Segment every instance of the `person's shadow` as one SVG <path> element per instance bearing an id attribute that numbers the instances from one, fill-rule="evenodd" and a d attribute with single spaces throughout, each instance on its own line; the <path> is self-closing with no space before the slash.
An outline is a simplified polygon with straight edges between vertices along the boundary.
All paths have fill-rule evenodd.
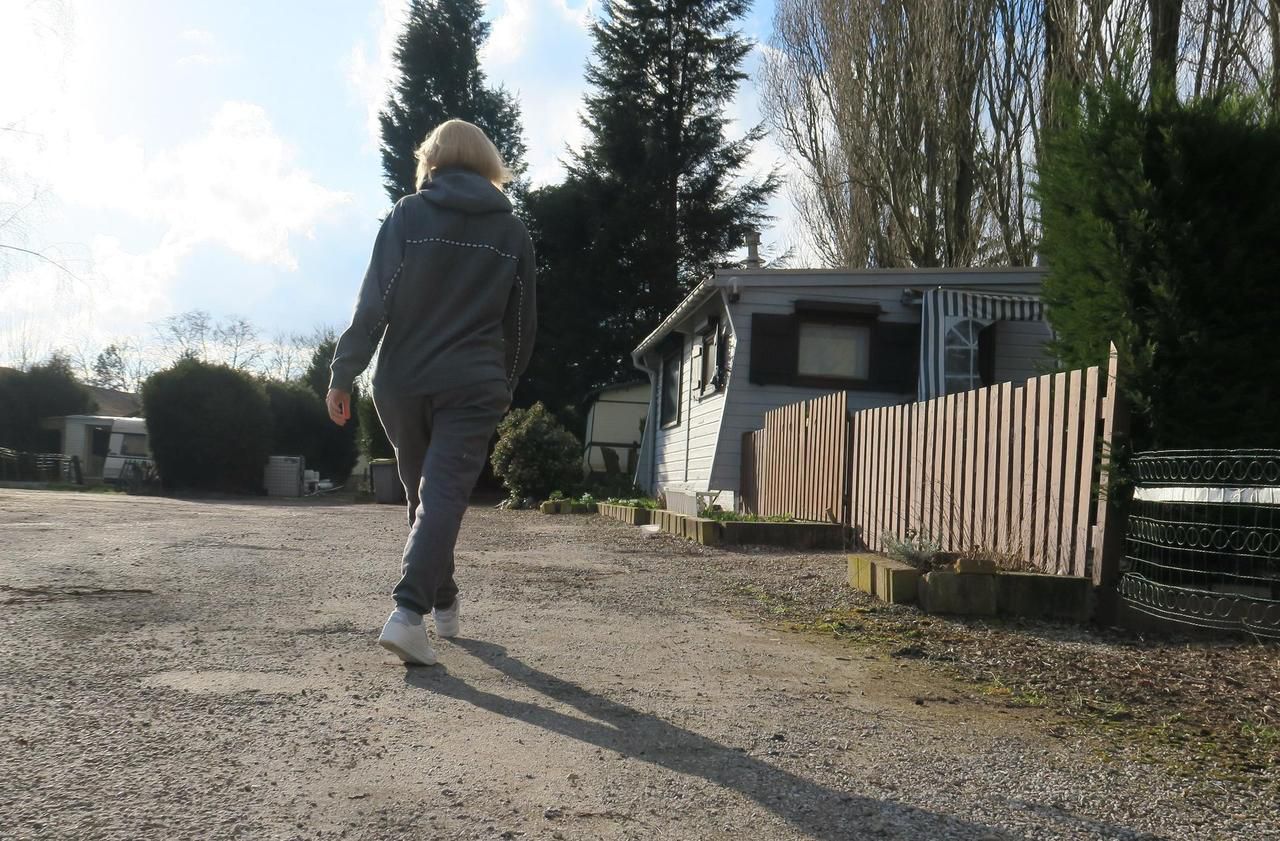
<path id="1" fill-rule="evenodd" d="M 452 643 L 497 670 L 556 701 L 572 706 L 594 720 L 588 721 L 527 702 L 510 699 L 474 688 L 442 667 L 407 669 L 405 681 L 408 685 L 462 700 L 478 708 L 678 772 L 699 777 L 721 787 L 736 791 L 792 824 L 796 829 L 819 841 L 866 838 L 941 839 L 987 839 L 1005 841 L 1021 838 L 985 826 L 901 804 L 833 790 L 659 718 L 588 692 L 579 686 L 537 670 L 508 655 L 502 645 L 457 638 Z"/>

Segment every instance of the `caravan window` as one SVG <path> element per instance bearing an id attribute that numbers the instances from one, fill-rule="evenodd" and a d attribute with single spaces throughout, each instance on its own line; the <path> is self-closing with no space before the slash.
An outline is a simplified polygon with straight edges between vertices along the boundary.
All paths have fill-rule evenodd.
<path id="1" fill-rule="evenodd" d="M 678 425 L 680 421 L 680 408 L 682 364 L 682 353 L 678 350 L 664 359 L 662 371 L 662 385 L 660 414 L 661 426 L 665 428 Z"/>
<path id="2" fill-rule="evenodd" d="M 726 353 L 727 337 L 725 332 L 720 329 L 719 320 L 712 317 L 700 337 L 700 362 L 698 388 L 702 395 L 708 395 L 723 389 L 725 383 Z"/>
<path id="3" fill-rule="evenodd" d="M 143 434 L 126 433 L 122 435 L 120 450 L 120 455 L 127 456 L 147 457 L 149 455 L 147 444 L 147 435 Z"/>
<path id="4" fill-rule="evenodd" d="M 946 393 L 951 394 L 979 388 L 993 383 L 994 324 L 985 327 L 980 321 L 962 320 L 953 325 L 947 332 L 945 339 L 945 367 Z"/>
<path id="5" fill-rule="evenodd" d="M 803 377 L 816 377 L 847 380 L 868 380 L 870 375 L 870 356 L 871 330 L 870 325 L 801 320 L 798 332 L 798 374 Z"/>

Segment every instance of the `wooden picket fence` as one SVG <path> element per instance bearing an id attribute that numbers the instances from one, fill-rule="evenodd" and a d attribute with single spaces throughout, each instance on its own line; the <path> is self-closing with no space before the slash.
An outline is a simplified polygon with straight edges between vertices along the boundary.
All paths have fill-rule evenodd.
<path id="1" fill-rule="evenodd" d="M 839 392 L 813 400 L 780 407 L 765 413 L 765 428 L 743 435 L 741 488 L 751 490 L 744 494 L 749 512 L 762 516 L 792 516 L 799 519 L 827 522 L 845 522 L 849 451 L 847 392 Z"/>
<path id="2" fill-rule="evenodd" d="M 882 551 L 886 534 L 900 539 L 912 531 L 955 553 L 977 549 L 1042 572 L 1082 576 L 1091 573 L 1097 583 L 1115 576 L 1099 562 L 1107 535 L 1107 506 L 1096 491 L 1105 485 L 1105 462 L 1117 424 L 1116 358 L 1113 352 L 1106 375 L 1095 367 L 1033 378 L 1020 385 L 1007 383 L 918 403 L 843 413 L 844 393 L 774 410 L 766 415 L 765 428 L 744 436 L 741 493 L 744 508 L 760 515 L 791 514 L 802 519 L 839 520 L 849 526 L 856 545 Z"/>

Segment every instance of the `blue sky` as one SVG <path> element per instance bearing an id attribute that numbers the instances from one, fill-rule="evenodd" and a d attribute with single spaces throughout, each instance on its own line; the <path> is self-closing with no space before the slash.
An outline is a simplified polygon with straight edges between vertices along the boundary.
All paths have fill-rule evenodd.
<path id="1" fill-rule="evenodd" d="M 195 308 L 250 318 L 267 338 L 345 322 L 386 199 L 381 189 L 374 117 L 383 99 L 404 0 L 276 0 L 272 2 L 161 2 L 157 0 L 0 0 L 0 78 L 23 80 L 0 88 L 0 208 L 25 207 L 18 220 L 0 229 L 1 240 L 56 255 L 74 277 L 34 259 L 0 256 L 0 365 L 60 348 L 92 352 L 113 339 L 147 344 L 158 318 Z M 490 78 L 516 92 L 522 102 L 531 176 L 540 183 L 558 180 L 563 149 L 583 136 L 577 118 L 590 42 L 586 27 L 592 9 L 584 0 L 491 0 L 487 8 L 494 32 L 482 58 Z M 730 112 L 740 128 L 757 121 L 756 91 L 748 82 Z M 752 37 L 767 39 L 772 3 L 763 0 L 743 26 Z M 771 143 L 759 149 L 752 166 L 762 171 L 782 159 Z M 777 199 L 773 211 L 787 217 L 786 198 Z"/>

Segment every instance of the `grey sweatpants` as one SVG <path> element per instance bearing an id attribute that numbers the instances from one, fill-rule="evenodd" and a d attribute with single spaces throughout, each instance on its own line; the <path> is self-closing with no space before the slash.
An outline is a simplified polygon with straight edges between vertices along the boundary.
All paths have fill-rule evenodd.
<path id="1" fill-rule="evenodd" d="M 378 414 L 396 452 L 398 472 L 406 490 L 410 533 L 403 552 L 401 579 L 392 593 L 397 604 L 424 615 L 436 607 L 449 608 L 459 592 L 454 579 L 454 548 L 472 490 L 483 468 L 492 434 L 510 402 L 510 393 L 504 381 L 493 381 L 423 396 L 408 396 L 384 393 L 375 388 L 374 399 Z"/>

